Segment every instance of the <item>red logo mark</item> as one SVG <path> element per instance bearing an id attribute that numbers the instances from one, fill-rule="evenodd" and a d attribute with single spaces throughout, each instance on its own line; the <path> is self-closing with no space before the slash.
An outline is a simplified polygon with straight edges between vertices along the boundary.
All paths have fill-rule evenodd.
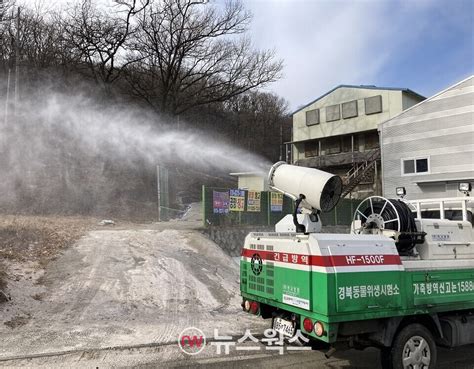
<path id="1" fill-rule="evenodd" d="M 206 344 L 206 338 L 204 334 L 200 329 L 194 327 L 190 327 L 183 330 L 179 336 L 178 343 L 180 350 L 189 355 L 195 355 L 201 352 L 204 348 Z"/>

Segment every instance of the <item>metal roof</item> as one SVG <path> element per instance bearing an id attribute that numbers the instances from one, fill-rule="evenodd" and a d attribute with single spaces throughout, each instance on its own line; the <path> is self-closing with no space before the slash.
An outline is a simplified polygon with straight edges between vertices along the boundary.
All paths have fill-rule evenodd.
<path id="1" fill-rule="evenodd" d="M 340 88 L 355 88 L 362 89 L 383 90 L 391 90 L 405 92 L 419 98 L 423 99 L 423 100 L 427 98 L 407 88 L 389 87 L 380 87 L 373 85 L 353 85 L 341 84 L 332 89 L 314 100 L 299 108 L 290 114 L 293 115 L 300 111 L 336 90 Z"/>
<path id="2" fill-rule="evenodd" d="M 450 86 L 439 92 L 428 98 L 426 98 L 422 101 L 402 111 L 391 118 L 385 121 L 380 123 L 379 126 L 378 130 L 380 130 L 380 127 L 385 124 L 394 120 L 402 115 L 403 115 L 422 104 L 428 103 L 430 101 L 446 92 L 467 81 L 471 79 L 474 79 L 474 75 L 471 75 L 466 78 Z"/>

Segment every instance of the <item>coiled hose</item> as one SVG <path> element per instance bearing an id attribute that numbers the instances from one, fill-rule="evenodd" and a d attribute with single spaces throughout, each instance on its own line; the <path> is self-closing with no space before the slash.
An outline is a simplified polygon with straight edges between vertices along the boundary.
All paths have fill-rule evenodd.
<path id="1" fill-rule="evenodd" d="M 415 217 L 407 204 L 399 199 L 386 199 L 394 206 L 384 206 L 385 202 L 378 201 L 372 203 L 373 211 L 381 216 L 385 222 L 384 228 L 389 230 L 400 231 L 396 245 L 400 254 L 409 254 L 418 242 L 418 233 L 415 222 Z M 372 208 L 368 207 L 362 212 L 367 218 L 372 212 Z M 399 223 L 399 230 L 397 221 L 389 221 L 397 218 L 397 214 L 398 212 Z"/>

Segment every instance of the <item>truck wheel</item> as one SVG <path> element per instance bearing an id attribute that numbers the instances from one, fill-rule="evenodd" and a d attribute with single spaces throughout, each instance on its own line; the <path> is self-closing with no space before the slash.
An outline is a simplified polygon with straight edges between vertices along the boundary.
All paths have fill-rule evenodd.
<path id="1" fill-rule="evenodd" d="M 393 369 L 393 367 L 391 361 L 391 348 L 389 347 L 384 347 L 380 349 L 381 368 L 384 369 Z"/>
<path id="2" fill-rule="evenodd" d="M 421 324 L 410 324 L 402 329 L 395 338 L 391 349 L 382 351 L 382 362 L 385 366 L 390 365 L 392 369 L 433 369 L 436 367 L 437 355 L 436 345 L 433 337 L 430 331 Z M 385 355 L 389 355 L 389 357 L 384 360 Z"/>

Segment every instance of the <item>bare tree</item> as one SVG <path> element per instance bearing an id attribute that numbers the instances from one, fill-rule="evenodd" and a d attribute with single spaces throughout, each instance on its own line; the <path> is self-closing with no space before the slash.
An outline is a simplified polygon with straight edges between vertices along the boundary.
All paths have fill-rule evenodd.
<path id="1" fill-rule="evenodd" d="M 254 91 L 232 98 L 224 103 L 224 108 L 227 113 L 229 121 L 227 129 L 228 134 L 233 140 L 248 150 L 258 153 L 272 161 L 277 161 L 283 156 L 281 151 L 283 143 L 291 139 L 291 129 L 292 121 L 288 111 L 288 104 L 286 100 L 272 93 Z"/>
<path id="2" fill-rule="evenodd" d="M 129 56 L 129 60 L 136 61 L 128 67 L 126 76 L 134 95 L 142 99 L 158 111 L 173 114 L 180 114 L 194 107 L 216 102 L 221 102 L 278 79 L 282 68 L 282 62 L 275 59 L 275 53 L 269 50 L 259 51 L 254 50 L 248 38 L 238 37 L 247 31 L 251 17 L 250 13 L 245 10 L 241 2 L 232 0 L 227 2 L 223 11 L 211 4 L 205 4 L 201 1 L 185 0 L 162 0 L 152 5 L 143 12 L 139 22 L 140 29 L 135 35 L 132 47 L 134 51 Z"/>
<path id="3" fill-rule="evenodd" d="M 9 10 L 15 5 L 15 1 L 13 0 L 0 0 L 0 22 L 1 22 L 7 19 L 8 17 Z"/>
<path id="4" fill-rule="evenodd" d="M 79 60 L 85 64 L 96 81 L 108 84 L 116 80 L 119 76 L 122 68 L 128 63 L 122 59 L 124 45 L 128 37 L 135 32 L 135 28 L 132 24 L 132 18 L 147 7 L 150 0 L 115 0 L 115 9 L 101 9 L 91 0 L 83 0 L 80 4 L 76 5 L 69 9 L 68 16 L 64 21 L 65 36 L 71 45 L 71 51 Z"/>
<path id="5" fill-rule="evenodd" d="M 62 31 L 59 25 L 45 19 L 45 14 L 38 11 L 35 12 L 28 9 L 23 9 L 20 24 L 20 32 L 21 36 L 20 43 L 20 51 L 24 66 L 32 67 L 36 69 L 47 68 L 60 65 L 65 62 L 64 58 L 66 54 L 63 49 L 62 36 Z"/>
<path id="6" fill-rule="evenodd" d="M 15 18 L 13 12 L 14 6 L 14 2 L 1 1 L 0 4 L 0 59 L 4 67 L 8 67 L 9 62 L 14 49 L 14 40 L 13 36 L 14 18 Z"/>
<path id="7" fill-rule="evenodd" d="M 54 80 L 60 73 L 65 71 L 67 65 L 68 73 L 74 66 L 75 61 L 71 59 L 70 54 L 64 46 L 63 33 L 59 22 L 55 22 L 55 16 L 39 8 L 33 9 L 25 6 L 15 10 L 11 9 L 8 15 L 0 25 L 0 63 L 3 67 L 8 91 L 10 86 L 8 75 L 11 74 L 11 80 L 15 79 L 15 84 L 21 85 L 19 92 L 24 93 L 29 89 L 35 89 L 35 83 L 43 79 Z"/>

